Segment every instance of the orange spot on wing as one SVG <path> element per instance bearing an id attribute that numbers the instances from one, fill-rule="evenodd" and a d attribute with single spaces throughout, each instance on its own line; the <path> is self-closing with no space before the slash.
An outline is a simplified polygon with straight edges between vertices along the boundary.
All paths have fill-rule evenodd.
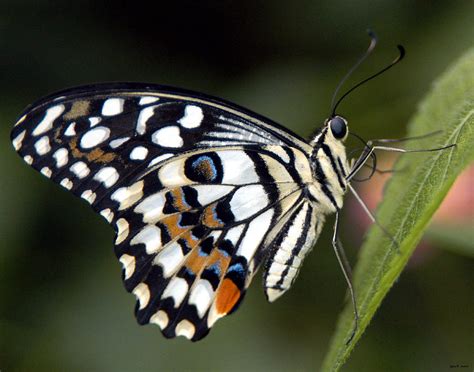
<path id="1" fill-rule="evenodd" d="M 219 265 L 219 266 L 221 274 L 221 278 L 225 273 L 227 269 L 230 262 L 230 256 L 225 256 L 222 252 L 217 249 L 215 249 L 211 252 L 207 266 L 208 268 L 216 263 Z"/>
<path id="2" fill-rule="evenodd" d="M 72 105 L 70 111 L 63 115 L 64 120 L 73 120 L 78 118 L 84 116 L 88 115 L 91 102 L 89 101 L 75 101 Z"/>
<path id="3" fill-rule="evenodd" d="M 185 266 L 191 271 L 197 275 L 201 275 L 202 271 L 207 268 L 212 266 L 217 263 L 219 267 L 221 274 L 221 279 L 226 272 L 229 265 L 231 258 L 225 255 L 220 251 L 214 247 L 212 251 L 209 255 L 199 255 L 199 248 L 196 247 L 197 243 L 193 246 L 193 250 L 186 261 Z"/>
<path id="4" fill-rule="evenodd" d="M 77 142 L 77 136 L 69 142 L 69 146 L 71 151 L 74 158 L 86 158 L 89 162 L 102 163 L 108 163 L 115 159 L 116 156 L 117 155 L 111 152 L 107 153 L 102 150 L 97 148 L 89 152 L 83 152 L 78 149 Z"/>
<path id="5" fill-rule="evenodd" d="M 161 224 L 166 227 L 172 241 L 174 239 L 183 233 L 190 229 L 189 227 L 185 228 L 180 227 L 178 223 L 179 222 L 180 214 L 174 214 L 161 220 Z"/>
<path id="6" fill-rule="evenodd" d="M 200 240 L 192 236 L 191 230 L 189 230 L 187 231 L 181 235 L 181 238 L 185 240 L 188 246 L 192 249 L 196 247 L 200 241 Z"/>
<path id="7" fill-rule="evenodd" d="M 202 271 L 203 270 L 208 258 L 207 256 L 203 256 L 199 255 L 199 251 L 198 249 L 194 249 L 191 253 L 189 257 L 186 261 L 185 266 L 192 272 L 197 275 L 199 275 Z"/>
<path id="8" fill-rule="evenodd" d="M 107 153 L 102 150 L 98 148 L 93 150 L 87 154 L 87 159 L 92 162 L 109 163 L 117 156 L 114 153 L 110 152 Z"/>
<path id="9" fill-rule="evenodd" d="M 216 309 L 219 314 L 226 314 L 230 312 L 239 300 L 241 293 L 239 289 L 232 280 L 227 278 L 222 283 L 217 292 L 216 297 Z"/>
<path id="10" fill-rule="evenodd" d="M 218 228 L 223 227 L 224 224 L 217 217 L 215 211 L 216 203 L 213 203 L 204 209 L 202 215 L 201 220 L 204 225 L 211 228 Z"/>
<path id="11" fill-rule="evenodd" d="M 173 199 L 173 205 L 177 210 L 181 212 L 186 211 L 191 209 L 189 205 L 185 202 L 185 197 L 182 188 L 176 188 L 169 191 Z"/>

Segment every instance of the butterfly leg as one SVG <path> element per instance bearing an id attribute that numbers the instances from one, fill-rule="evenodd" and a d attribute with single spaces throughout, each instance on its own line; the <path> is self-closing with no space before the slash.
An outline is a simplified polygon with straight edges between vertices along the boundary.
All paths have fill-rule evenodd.
<path id="1" fill-rule="evenodd" d="M 441 147 L 436 148 L 424 149 L 411 149 L 409 150 L 395 147 L 383 146 L 372 146 L 373 141 L 368 141 L 365 148 L 363 152 L 360 156 L 356 161 L 348 176 L 345 178 L 348 183 L 366 163 L 369 157 L 373 157 L 375 150 L 382 151 L 390 152 L 407 153 L 416 153 L 431 152 L 440 151 L 451 148 L 456 146 L 456 144 L 452 144 Z M 372 174 L 375 172 L 375 167 L 373 167 Z M 382 141 L 381 139 L 376 141 Z M 384 140 L 387 141 L 392 141 L 390 140 Z"/>
<path id="2" fill-rule="evenodd" d="M 399 244 L 394 238 L 377 220 L 370 211 L 366 205 L 350 184 L 349 182 L 366 163 L 369 158 L 373 155 L 376 150 L 392 152 L 407 153 L 413 153 L 426 152 L 441 151 L 456 146 L 456 144 L 452 144 L 437 148 L 408 150 L 394 147 L 384 146 L 373 146 L 373 143 L 380 143 L 401 142 L 415 139 L 419 139 L 434 135 L 439 133 L 439 131 L 415 137 L 410 137 L 399 139 L 383 139 L 368 141 L 361 155 L 353 163 L 350 173 L 346 178 L 347 184 L 350 190 L 371 220 L 372 222 L 377 224 L 387 237 L 393 242 L 399 254 Z M 376 166 L 375 163 L 372 170 L 372 174 L 375 172 Z"/>
<path id="3" fill-rule="evenodd" d="M 365 203 L 352 186 L 352 185 L 348 184 L 349 189 L 356 199 L 361 206 L 365 213 L 366 213 L 373 223 L 375 223 L 382 231 L 392 242 L 395 246 L 397 250 L 397 253 L 399 253 L 399 245 L 397 241 L 396 240 L 375 217 L 369 209 Z"/>
<path id="4" fill-rule="evenodd" d="M 339 216 L 339 212 L 336 213 L 333 236 L 332 243 L 336 257 L 338 261 L 348 286 L 351 297 L 353 307 L 354 315 L 354 327 L 351 334 L 346 342 L 346 345 L 351 342 L 358 328 L 358 323 L 359 317 L 356 303 L 356 299 L 351 277 L 352 276 L 350 267 L 341 243 L 338 236 Z"/>

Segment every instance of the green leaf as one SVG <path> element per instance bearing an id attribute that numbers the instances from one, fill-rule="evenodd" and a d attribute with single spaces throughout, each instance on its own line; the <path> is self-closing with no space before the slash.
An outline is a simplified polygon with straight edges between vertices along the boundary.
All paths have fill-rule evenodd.
<path id="1" fill-rule="evenodd" d="M 377 216 L 379 220 L 395 237 L 400 244 L 398 252 L 389 239 L 374 225 L 369 231 L 354 272 L 354 282 L 360 318 L 358 330 L 350 343 L 346 345 L 353 328 L 353 312 L 349 301 L 341 314 L 338 325 L 322 367 L 323 371 L 338 371 L 345 362 L 391 287 L 402 271 L 421 238 L 431 219 L 456 178 L 467 165 L 474 160 L 474 49 L 471 49 L 441 76 L 420 106 L 418 112 L 410 122 L 408 136 L 414 136 L 443 129 L 442 134 L 415 144 L 410 143 L 411 148 L 432 148 L 457 143 L 456 147 L 441 151 L 419 154 L 406 154 L 401 156 L 395 168 L 408 168 L 407 171 L 395 174 L 386 188 L 383 202 L 379 206 Z"/>

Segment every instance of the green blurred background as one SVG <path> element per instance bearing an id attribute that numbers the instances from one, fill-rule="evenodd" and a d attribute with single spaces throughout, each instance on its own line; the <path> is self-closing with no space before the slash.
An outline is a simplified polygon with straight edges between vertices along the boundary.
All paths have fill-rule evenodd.
<path id="1" fill-rule="evenodd" d="M 351 129 L 367 138 L 403 136 L 407 122 L 434 79 L 453 61 L 474 44 L 474 1 L 361 1 L 156 1 L 151 5 L 137 1 L 84 1 L 68 2 L 3 0 L 0 5 L 0 206 L 0 370 L 214 370 L 219 371 L 318 370 L 346 297 L 346 286 L 330 245 L 330 225 L 307 260 L 293 289 L 271 306 L 266 302 L 257 276 L 240 311 L 218 323 L 207 338 L 194 344 L 183 339 L 165 340 L 155 326 L 139 327 L 133 317 L 134 298 L 124 291 L 120 278 L 120 266 L 113 255 L 113 230 L 85 204 L 25 165 L 9 144 L 9 131 L 24 106 L 49 92 L 76 85 L 101 81 L 144 81 L 188 88 L 228 99 L 269 117 L 306 137 L 327 117 L 333 88 L 369 43 L 365 31 L 368 26 L 377 31 L 380 40 L 377 51 L 354 76 L 353 83 L 396 57 L 395 44 L 404 44 L 408 55 L 403 63 L 349 97 L 339 109 L 350 121 Z M 473 288 L 473 260 L 452 250 L 449 234 L 433 234 L 390 292 L 343 370 L 353 371 L 444 371 L 456 364 L 467 364 L 472 371 L 474 359 Z M 356 212 L 346 211 L 341 235 L 354 266 L 364 232 L 353 220 Z"/>

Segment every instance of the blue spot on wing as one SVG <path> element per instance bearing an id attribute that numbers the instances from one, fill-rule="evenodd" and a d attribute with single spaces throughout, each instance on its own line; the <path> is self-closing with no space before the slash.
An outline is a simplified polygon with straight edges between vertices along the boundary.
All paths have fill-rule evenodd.
<path id="1" fill-rule="evenodd" d="M 242 275 L 242 277 L 245 273 L 245 271 L 242 264 L 240 263 L 236 263 L 229 267 L 228 271 L 227 271 L 228 273 L 235 272 L 239 275 Z"/>
<path id="2" fill-rule="evenodd" d="M 205 174 L 206 178 L 210 181 L 214 181 L 216 179 L 217 175 L 217 171 L 213 159 L 210 157 L 206 155 L 202 155 L 197 159 L 192 162 L 192 164 L 193 170 L 199 173 L 204 173 L 202 169 L 203 168 L 210 170 L 210 174 L 208 173 Z"/>
<path id="3" fill-rule="evenodd" d="M 219 263 L 215 263 L 207 268 L 209 269 L 207 270 L 213 271 L 215 275 L 217 275 L 219 278 L 221 274 L 221 269 Z"/>

